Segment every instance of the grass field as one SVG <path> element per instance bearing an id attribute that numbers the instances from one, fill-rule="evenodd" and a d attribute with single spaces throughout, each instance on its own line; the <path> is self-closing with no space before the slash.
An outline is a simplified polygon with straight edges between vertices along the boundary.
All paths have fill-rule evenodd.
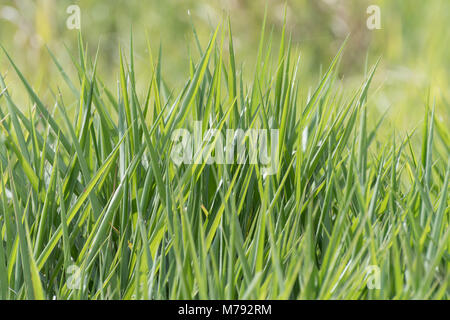
<path id="1" fill-rule="evenodd" d="M 221 19 L 205 44 L 194 36 L 191 50 L 197 52 L 187 57 L 188 75 L 180 87 L 172 87 L 165 77 L 161 51 L 149 41 L 146 59 L 151 71 L 145 82 L 135 61 L 137 54 L 131 31 L 128 44 L 116 50 L 119 64 L 113 71 L 102 66 L 102 49 L 91 55 L 80 32 L 77 52 L 68 51 L 70 66 L 48 48 L 48 59 L 54 64 L 58 84 L 43 94 L 36 90 L 9 49 L 1 48 L 2 66 L 8 64 L 9 75 L 0 72 L 0 299 L 442 299 L 449 299 L 450 269 L 449 207 L 450 139 L 447 119 L 450 105 L 431 91 L 421 109 L 421 119 L 410 131 L 384 125 L 389 111 L 378 116 L 371 109 L 372 84 L 381 60 L 363 65 L 358 87 L 343 81 L 341 67 L 351 35 L 324 68 L 316 70 L 317 77 L 304 78 L 301 52 L 290 39 L 285 23 L 276 38 L 271 36 L 270 27 L 264 18 L 257 46 L 249 56 L 257 66 L 245 76 L 234 48 L 232 24 L 229 19 Z M 220 153 L 219 134 L 205 137 L 192 158 L 204 160 L 175 164 L 172 156 L 176 142 L 172 136 L 180 129 L 192 131 L 199 120 L 204 136 L 211 129 L 278 130 L 278 135 L 268 137 L 268 145 L 278 160 L 274 174 L 267 174 L 267 166 L 247 158 L 227 164 L 206 163 Z M 27 93 L 18 103 L 7 80 L 15 75 L 13 88 Z M 251 146 L 251 138 L 246 135 L 245 146 Z"/>

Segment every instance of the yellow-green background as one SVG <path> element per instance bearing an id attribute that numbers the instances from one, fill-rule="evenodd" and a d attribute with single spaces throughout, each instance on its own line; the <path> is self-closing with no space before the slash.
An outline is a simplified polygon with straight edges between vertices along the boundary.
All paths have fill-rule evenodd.
<path id="1" fill-rule="evenodd" d="M 304 93 L 314 85 L 348 34 L 350 38 L 341 66 L 343 85 L 350 90 L 363 80 L 366 57 L 371 65 L 381 56 L 382 60 L 377 73 L 369 102 L 375 115 L 389 108 L 387 124 L 401 131 L 410 130 L 420 125 L 428 96 L 436 100 L 437 114 L 448 125 L 450 64 L 450 0 L 347 0 L 295 0 L 287 1 L 270 0 L 268 4 L 268 35 L 273 29 L 274 49 L 274 59 L 281 33 L 284 3 L 287 3 L 287 31 L 291 35 L 294 46 L 302 54 L 301 75 Z M 54 90 L 62 81 L 44 48 L 46 43 L 73 75 L 73 71 L 65 46 L 76 56 L 77 31 L 66 29 L 67 7 L 72 4 L 80 5 L 83 36 L 93 56 L 99 42 L 101 50 L 100 74 L 112 87 L 117 79 L 118 49 L 119 43 L 128 48 L 131 25 L 133 28 L 138 78 L 145 87 L 151 74 L 146 46 L 145 35 L 147 30 L 154 55 L 162 45 L 163 75 L 170 87 L 181 88 L 189 72 L 189 51 L 196 59 L 198 55 L 194 40 L 190 20 L 195 25 L 202 45 L 206 46 L 211 31 L 228 13 L 231 18 L 237 62 L 244 69 L 244 78 L 249 79 L 253 70 L 266 1 L 220 0 L 177 1 L 173 0 L 156 1 L 130 0 L 0 0 L 0 42 L 11 55 L 44 100 L 50 103 L 52 99 L 49 88 Z M 12 95 L 26 107 L 29 102 L 5 58 L 4 54 L 0 52 L 0 72 L 7 75 L 7 83 Z M 382 30 L 369 31 L 366 26 L 367 7 L 372 4 L 380 6 Z"/>

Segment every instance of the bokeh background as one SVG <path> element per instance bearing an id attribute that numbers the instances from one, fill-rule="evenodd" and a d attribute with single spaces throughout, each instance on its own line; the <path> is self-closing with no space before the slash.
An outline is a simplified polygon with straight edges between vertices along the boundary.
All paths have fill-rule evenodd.
<path id="1" fill-rule="evenodd" d="M 428 97 L 436 101 L 437 115 L 444 124 L 449 124 L 450 78 L 450 0 L 434 0 L 268 0 L 267 34 L 272 34 L 276 47 L 281 34 L 284 6 L 287 6 L 287 33 L 292 37 L 293 45 L 302 56 L 301 77 L 306 89 L 316 83 L 346 37 L 350 35 L 340 69 L 344 85 L 351 91 L 363 81 L 367 60 L 370 67 L 381 56 L 381 62 L 375 78 L 370 100 L 371 111 L 375 117 L 388 109 L 386 124 L 404 132 L 420 127 Z M 77 55 L 77 31 L 66 28 L 67 7 L 73 4 L 80 5 L 82 34 L 93 57 L 100 42 L 100 75 L 113 87 L 118 75 L 118 46 L 128 47 L 132 28 L 133 32 L 138 77 L 145 86 L 151 74 L 146 41 L 147 32 L 154 55 L 162 48 L 163 77 L 171 88 L 180 89 L 189 75 L 189 54 L 198 59 L 198 54 L 192 30 L 194 24 L 201 44 L 205 47 L 212 31 L 226 15 L 230 15 L 238 66 L 242 66 L 244 78 L 252 78 L 266 1 L 244 0 L 145 0 L 0 0 L 0 43 L 7 50 L 41 96 L 51 102 L 50 90 L 61 84 L 61 79 L 46 50 L 46 44 L 66 67 L 68 73 L 74 73 L 68 52 Z M 22 102 L 24 108 L 30 103 L 4 55 L 0 52 L 0 72 L 7 77 L 8 88 L 16 100 Z M 381 8 L 381 30 L 370 30 L 366 27 L 367 7 L 374 4 Z"/>

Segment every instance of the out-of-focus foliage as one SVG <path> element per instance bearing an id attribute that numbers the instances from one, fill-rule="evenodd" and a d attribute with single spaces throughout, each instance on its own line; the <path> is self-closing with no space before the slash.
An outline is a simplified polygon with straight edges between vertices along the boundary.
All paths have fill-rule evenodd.
<path id="1" fill-rule="evenodd" d="M 320 79 L 321 66 L 326 65 L 346 36 L 350 34 L 349 42 L 341 65 L 341 74 L 345 76 L 345 81 L 356 86 L 364 73 L 367 56 L 369 65 L 381 56 L 382 60 L 374 82 L 375 86 L 384 88 L 371 97 L 377 114 L 383 113 L 390 108 L 387 119 L 398 128 L 410 130 L 416 127 L 428 98 L 436 99 L 438 114 L 443 123 L 448 123 L 450 53 L 448 23 L 450 16 L 450 0 L 411 1 L 395 0 L 268 0 L 268 25 L 273 26 L 272 35 L 276 44 L 281 36 L 284 6 L 287 5 L 287 31 L 296 47 L 302 54 L 302 78 Z M 66 28 L 67 6 L 74 4 L 80 6 L 82 31 L 90 51 L 94 54 L 100 42 L 101 70 L 116 70 L 118 64 L 117 49 L 119 44 L 128 46 L 132 26 L 137 56 L 136 63 L 140 71 L 138 77 L 143 78 L 149 77 L 151 72 L 147 57 L 146 32 L 155 54 L 161 45 L 165 80 L 179 88 L 189 71 L 189 53 L 195 57 L 199 56 L 192 29 L 194 25 L 201 45 L 205 46 L 212 29 L 229 13 L 233 26 L 235 50 L 239 59 L 238 64 L 243 64 L 244 76 L 254 74 L 254 57 L 264 14 L 266 1 L 220 0 L 155 1 L 125 0 L 2 0 L 0 7 L 0 42 L 10 51 L 38 91 L 44 92 L 59 82 L 56 71 L 45 48 L 46 43 L 63 62 L 70 62 L 65 47 L 76 53 L 77 31 Z M 381 8 L 381 30 L 368 30 L 366 26 L 367 7 L 374 4 Z M 8 69 L 4 57 L 0 57 L 1 70 Z M 17 79 L 10 79 L 11 84 L 17 83 Z"/>

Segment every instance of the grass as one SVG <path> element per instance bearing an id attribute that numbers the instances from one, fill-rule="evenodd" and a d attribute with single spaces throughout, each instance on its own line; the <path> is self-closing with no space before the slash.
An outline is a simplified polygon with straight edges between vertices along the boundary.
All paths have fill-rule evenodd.
<path id="1" fill-rule="evenodd" d="M 383 119 L 368 119 L 369 89 L 376 65 L 367 73 L 360 89 L 349 92 L 339 84 L 338 70 L 344 44 L 315 88 L 308 92 L 298 78 L 301 60 L 284 32 L 277 53 L 263 26 L 253 82 L 244 82 L 235 61 L 230 23 L 224 23 L 216 29 L 205 49 L 197 42 L 201 59 L 195 63 L 190 56 L 190 76 L 182 90 L 170 89 L 164 81 L 159 58 L 147 57 L 153 72 L 142 95 L 137 88 L 132 39 L 128 50 L 119 49 L 120 65 L 116 90 L 107 89 L 115 82 L 102 80 L 96 66 L 102 54 L 88 58 L 80 35 L 78 57 L 71 55 L 78 77 L 72 79 L 50 51 L 50 55 L 60 73 L 61 86 L 67 86 L 71 94 L 61 94 L 59 88 L 53 92 L 54 106 L 46 105 L 5 50 L 4 54 L 22 82 L 31 102 L 29 109 L 16 105 L 3 75 L 0 80 L 1 143 L 0 148 L 0 299 L 409 299 L 449 299 L 449 134 L 447 126 L 439 120 L 432 102 L 425 106 L 423 128 L 403 137 L 394 132 L 381 142 L 377 137 Z M 178 128 L 191 128 L 195 120 L 202 121 L 203 129 L 279 128 L 279 168 L 277 174 L 265 176 L 261 164 L 184 164 L 177 167 L 170 158 L 172 133 Z M 412 139 L 421 134 L 422 144 L 418 149 Z M 279 56 L 276 64 L 270 64 L 272 54 Z M 208 141 L 203 141 L 202 151 L 208 151 Z"/>

